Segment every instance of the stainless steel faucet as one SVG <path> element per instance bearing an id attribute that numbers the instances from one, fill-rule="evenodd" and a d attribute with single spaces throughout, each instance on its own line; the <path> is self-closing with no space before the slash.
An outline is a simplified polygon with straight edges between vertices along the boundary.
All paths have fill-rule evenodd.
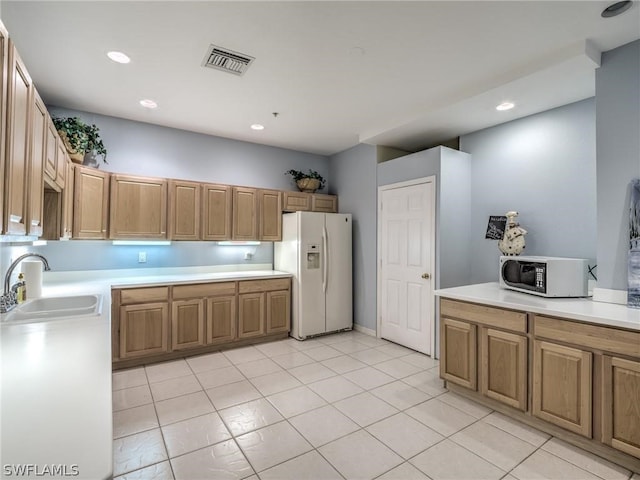
<path id="1" fill-rule="evenodd" d="M 27 253 L 17 258 L 9 267 L 5 276 L 4 288 L 4 292 L 0 299 L 0 313 L 5 313 L 14 308 L 17 304 L 17 300 L 15 292 L 11 288 L 10 281 L 12 273 L 19 263 L 26 258 L 35 257 L 41 260 L 44 266 L 44 271 L 50 271 L 48 260 L 42 255 L 35 253 Z"/>

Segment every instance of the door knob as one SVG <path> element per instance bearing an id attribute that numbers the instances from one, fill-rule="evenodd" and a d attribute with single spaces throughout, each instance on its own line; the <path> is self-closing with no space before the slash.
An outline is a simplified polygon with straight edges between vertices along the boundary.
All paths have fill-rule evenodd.
<path id="1" fill-rule="evenodd" d="M 430 277 L 431 276 L 427 273 L 423 273 L 421 277 L 424 279 L 429 279 Z"/>

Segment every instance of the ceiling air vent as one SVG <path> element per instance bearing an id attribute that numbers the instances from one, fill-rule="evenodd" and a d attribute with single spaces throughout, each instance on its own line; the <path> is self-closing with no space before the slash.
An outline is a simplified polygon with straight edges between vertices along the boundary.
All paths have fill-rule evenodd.
<path id="1" fill-rule="evenodd" d="M 220 70 L 237 75 L 243 75 L 253 61 L 254 57 L 213 45 L 211 45 L 203 62 L 203 66 Z"/>

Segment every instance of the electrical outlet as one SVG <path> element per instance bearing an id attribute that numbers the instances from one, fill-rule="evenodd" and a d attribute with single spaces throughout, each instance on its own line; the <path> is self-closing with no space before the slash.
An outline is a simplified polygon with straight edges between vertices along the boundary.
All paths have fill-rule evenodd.
<path id="1" fill-rule="evenodd" d="M 244 259 L 247 260 L 251 260 L 253 256 L 254 255 L 250 252 L 245 252 Z"/>
<path id="2" fill-rule="evenodd" d="M 138 255 L 138 263 L 146 263 L 147 259 L 147 255 L 146 252 L 139 252 Z"/>

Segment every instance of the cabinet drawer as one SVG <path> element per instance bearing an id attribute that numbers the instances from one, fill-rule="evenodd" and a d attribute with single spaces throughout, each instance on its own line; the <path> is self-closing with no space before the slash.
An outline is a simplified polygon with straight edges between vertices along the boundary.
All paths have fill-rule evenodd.
<path id="1" fill-rule="evenodd" d="M 527 322 L 526 313 L 464 302 L 446 299 L 441 299 L 440 304 L 440 311 L 442 316 L 464 320 L 493 327 L 506 329 L 516 332 L 527 333 Z"/>
<path id="2" fill-rule="evenodd" d="M 163 301 L 168 301 L 168 287 L 153 287 L 149 288 L 121 289 L 121 304 L 124 305 L 130 304 Z"/>
<path id="3" fill-rule="evenodd" d="M 173 299 L 175 300 L 193 298 L 199 298 L 211 296 L 228 295 L 235 295 L 236 291 L 236 282 L 221 282 L 219 283 L 210 283 L 174 286 L 173 289 Z"/>
<path id="4" fill-rule="evenodd" d="M 601 326 L 581 323 L 557 318 L 535 315 L 533 327 L 535 337 L 541 337 L 603 351 L 636 357 L 640 357 L 640 333 Z"/>
<path id="5" fill-rule="evenodd" d="M 285 278 L 283 279 L 275 279 L 261 280 L 243 281 L 239 282 L 239 293 L 272 291 L 275 290 L 285 290 L 290 288 L 290 278 Z"/>

